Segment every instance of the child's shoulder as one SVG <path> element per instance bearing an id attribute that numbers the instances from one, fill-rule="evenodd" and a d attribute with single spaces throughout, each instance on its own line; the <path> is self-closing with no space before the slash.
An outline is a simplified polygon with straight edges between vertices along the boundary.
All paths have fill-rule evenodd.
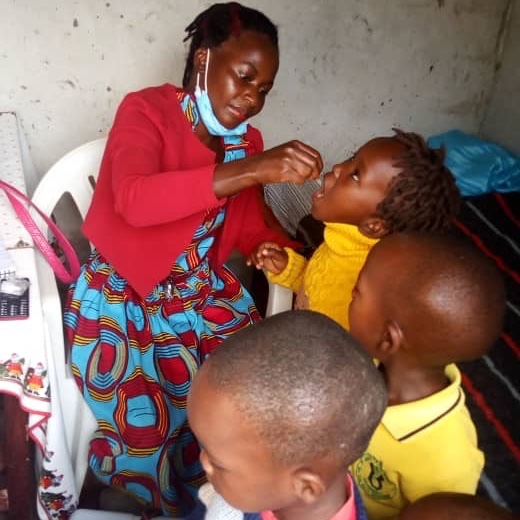
<path id="1" fill-rule="evenodd" d="M 455 423 L 459 423 L 458 414 L 462 411 L 462 417 L 466 417 L 465 406 L 465 396 L 461 386 L 461 373 L 455 364 L 450 364 L 444 369 L 447 382 L 445 387 L 425 397 L 398 404 L 389 405 L 385 412 L 382 421 L 388 431 L 397 439 L 410 438 L 426 430 L 431 431 L 452 422 L 452 418 L 456 418 Z"/>

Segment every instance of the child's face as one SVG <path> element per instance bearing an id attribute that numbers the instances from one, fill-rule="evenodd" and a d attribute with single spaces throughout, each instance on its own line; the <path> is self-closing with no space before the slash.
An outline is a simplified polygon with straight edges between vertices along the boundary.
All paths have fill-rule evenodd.
<path id="1" fill-rule="evenodd" d="M 191 388 L 188 400 L 188 413 L 189 423 L 201 446 L 200 460 L 206 472 L 208 480 L 219 494 L 231 505 L 244 512 L 275 511 L 289 506 L 294 500 L 292 489 L 291 469 L 282 467 L 274 462 L 270 452 L 257 433 L 243 418 L 226 394 L 216 391 L 208 382 L 203 368 L 197 376 Z"/>
<path id="2" fill-rule="evenodd" d="M 400 172 L 400 168 L 395 168 L 393 164 L 403 150 L 403 145 L 394 138 L 390 137 L 372 139 L 364 145 L 349 159 L 333 167 L 331 172 L 325 174 L 321 188 L 314 193 L 311 211 L 312 216 L 320 221 L 343 223 L 359 226 L 364 219 L 374 216 L 378 204 L 384 199 L 389 182 Z"/>
<path id="3" fill-rule="evenodd" d="M 244 121 L 256 115 L 262 110 L 267 95 L 273 85 L 278 68 L 278 51 L 265 34 L 245 30 L 236 38 L 230 38 L 217 47 L 211 49 L 208 67 L 208 85 L 204 86 L 208 91 L 215 114 L 219 121 L 228 128 L 233 128 Z M 199 81 L 203 82 L 203 72 Z"/>
<path id="4" fill-rule="evenodd" d="M 352 293 L 352 299 L 348 310 L 349 314 L 350 332 L 367 351 L 373 357 L 377 357 L 376 347 L 383 334 L 386 316 L 383 307 L 382 298 L 388 277 L 392 277 L 392 272 L 395 268 L 388 257 L 388 263 L 385 258 L 385 251 L 378 247 L 381 243 L 377 243 L 371 250 L 362 269 L 359 274 L 357 282 Z"/>

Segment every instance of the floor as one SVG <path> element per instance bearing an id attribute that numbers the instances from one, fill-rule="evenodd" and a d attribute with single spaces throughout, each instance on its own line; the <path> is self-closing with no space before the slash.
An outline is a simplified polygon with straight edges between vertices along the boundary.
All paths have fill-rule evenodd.
<path id="1" fill-rule="evenodd" d="M 97 509 L 105 511 L 114 511 L 130 513 L 137 515 L 141 515 L 143 511 L 142 505 L 127 494 L 118 490 L 109 488 L 101 484 L 89 471 L 85 479 L 79 502 L 79 507 L 86 509 Z"/>

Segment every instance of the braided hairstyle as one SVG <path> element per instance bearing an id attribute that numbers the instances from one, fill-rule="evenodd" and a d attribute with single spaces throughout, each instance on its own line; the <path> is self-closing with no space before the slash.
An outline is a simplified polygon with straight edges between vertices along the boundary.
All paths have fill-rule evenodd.
<path id="1" fill-rule="evenodd" d="M 390 182 L 385 197 L 378 205 L 376 209 L 376 215 L 385 221 L 390 232 L 415 231 L 424 231 L 445 232 L 450 230 L 460 207 L 460 194 L 452 174 L 444 164 L 444 149 L 430 149 L 423 137 L 415 133 L 402 131 L 394 127 L 394 137 L 404 146 L 405 150 L 393 166 L 401 168 L 401 172 Z"/>
<path id="2" fill-rule="evenodd" d="M 255 9 L 244 6 L 236 2 L 215 3 L 197 16 L 185 29 L 187 35 L 183 41 L 191 40 L 183 76 L 183 88 L 188 87 L 193 71 L 193 60 L 195 51 L 201 47 L 213 48 L 218 46 L 232 36 L 237 36 L 244 30 L 250 30 L 266 35 L 274 46 L 278 49 L 278 32 L 276 26 L 262 13 Z"/>

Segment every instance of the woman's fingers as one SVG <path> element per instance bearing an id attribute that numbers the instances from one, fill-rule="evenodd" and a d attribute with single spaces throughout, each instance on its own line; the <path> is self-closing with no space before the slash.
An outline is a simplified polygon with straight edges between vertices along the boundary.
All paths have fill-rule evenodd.
<path id="1" fill-rule="evenodd" d="M 266 151 L 261 159 L 259 156 L 260 163 L 257 171 L 260 180 L 262 184 L 279 182 L 293 182 L 299 184 L 305 183 L 305 181 L 318 178 L 323 168 L 323 162 L 320 154 L 317 150 L 303 142 L 297 140 L 293 140 Z"/>
<path id="2" fill-rule="evenodd" d="M 318 178 L 323 168 L 323 162 L 320 154 L 317 150 L 306 144 L 300 141 L 295 140 L 283 145 L 286 156 L 285 164 L 287 167 L 285 172 L 286 176 L 284 180 L 300 184 L 308 180 Z"/>
<path id="3" fill-rule="evenodd" d="M 294 172 L 301 180 L 301 182 L 305 182 L 306 180 L 315 179 L 319 177 L 323 169 L 323 161 L 320 153 L 312 147 L 300 141 L 294 141 L 296 153 L 296 159 L 294 166 Z"/>

